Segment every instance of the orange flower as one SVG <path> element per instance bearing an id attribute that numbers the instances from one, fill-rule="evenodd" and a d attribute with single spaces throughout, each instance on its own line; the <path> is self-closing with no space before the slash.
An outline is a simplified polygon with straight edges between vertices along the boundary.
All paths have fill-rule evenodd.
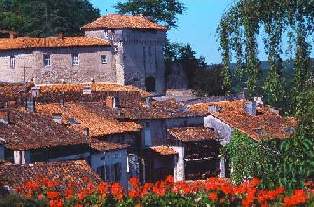
<path id="1" fill-rule="evenodd" d="M 107 183 L 103 182 L 101 182 L 98 186 L 98 193 L 103 196 L 106 196 L 108 192 L 108 187 L 109 187 Z"/>
<path id="2" fill-rule="evenodd" d="M 213 201 L 217 201 L 218 199 L 218 194 L 215 192 L 211 192 L 210 194 L 209 192 L 208 198 Z"/>
<path id="3" fill-rule="evenodd" d="M 50 200 L 54 200 L 59 198 L 60 194 L 57 192 L 52 191 L 48 191 L 47 194 L 47 198 Z"/>
<path id="4" fill-rule="evenodd" d="M 59 200 L 52 200 L 49 202 L 49 206 L 52 207 L 63 207 L 63 203 L 62 200 L 58 199 Z"/>
<path id="5" fill-rule="evenodd" d="M 308 198 L 308 197 L 304 190 L 295 190 L 293 194 L 294 195 L 289 196 L 284 198 L 284 206 L 293 206 L 298 205 L 305 204 Z"/>
<path id="6" fill-rule="evenodd" d="M 120 201 L 121 200 L 123 199 L 123 190 L 122 186 L 118 183 L 114 183 L 113 185 L 112 183 L 111 189 L 111 193 L 115 199 Z"/>

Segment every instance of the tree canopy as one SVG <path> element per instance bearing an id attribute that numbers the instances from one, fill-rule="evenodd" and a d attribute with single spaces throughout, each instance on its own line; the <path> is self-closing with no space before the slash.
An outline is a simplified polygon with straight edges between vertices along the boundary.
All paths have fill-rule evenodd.
<path id="1" fill-rule="evenodd" d="M 154 22 L 163 24 L 169 28 L 169 29 L 177 26 L 176 21 L 177 23 L 177 15 L 183 13 L 185 9 L 184 4 L 178 0 L 129 0 L 125 2 L 118 2 L 116 6 L 115 7 L 118 11 L 118 12 L 122 14 L 141 15 L 151 17 Z"/>
<path id="2" fill-rule="evenodd" d="M 3 29 L 16 31 L 19 35 L 28 36 L 35 36 L 42 37 L 55 35 L 62 32 L 66 35 L 78 35 L 81 33 L 80 28 L 83 25 L 94 20 L 100 16 L 100 11 L 94 7 L 88 0 L 69 0 L 65 1 L 45 0 L 0 0 L 0 28 Z"/>
<path id="3" fill-rule="evenodd" d="M 268 56 L 269 68 L 267 77 L 263 84 L 263 90 L 267 103 L 274 105 L 279 105 L 288 95 L 293 94 L 294 98 L 304 89 L 306 80 L 308 79 L 311 71 L 310 58 L 310 52 L 314 28 L 314 1 L 304 0 L 296 0 L 292 1 L 280 0 L 238 0 L 222 17 L 218 31 L 220 38 L 220 43 L 224 66 L 224 87 L 231 91 L 230 62 L 234 60 L 236 63 L 236 76 L 245 82 L 251 97 L 257 95 L 257 85 L 259 77 L 259 69 L 260 62 L 258 58 L 258 51 L 264 50 Z M 294 56 L 294 78 L 292 91 L 283 91 L 285 84 L 283 78 L 282 58 L 283 54 L 282 43 L 288 39 L 287 44 L 289 45 L 288 52 Z M 258 35 L 262 37 L 264 41 L 264 48 L 257 44 Z"/>

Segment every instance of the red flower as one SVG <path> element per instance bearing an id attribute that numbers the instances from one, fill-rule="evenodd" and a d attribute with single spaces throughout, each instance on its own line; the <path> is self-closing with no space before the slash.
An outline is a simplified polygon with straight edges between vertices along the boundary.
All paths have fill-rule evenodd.
<path id="1" fill-rule="evenodd" d="M 58 199 L 59 200 L 52 200 L 49 202 L 49 206 L 52 207 L 63 207 L 63 203 L 62 200 Z"/>
<path id="2" fill-rule="evenodd" d="M 109 188 L 108 184 L 104 182 L 101 182 L 98 186 L 98 193 L 103 196 L 106 196 L 108 192 L 108 188 Z"/>
<path id="3" fill-rule="evenodd" d="M 294 195 L 289 196 L 284 198 L 284 206 L 293 206 L 298 205 L 305 204 L 308 198 L 308 197 L 304 190 L 295 190 L 293 194 Z"/>
<path id="4" fill-rule="evenodd" d="M 210 194 L 209 192 L 208 198 L 213 201 L 217 201 L 218 199 L 218 194 L 215 192 L 211 192 Z"/>
<path id="5" fill-rule="evenodd" d="M 57 192 L 52 191 L 48 191 L 47 194 L 47 198 L 50 200 L 54 200 L 59 198 L 60 194 Z"/>
<path id="6" fill-rule="evenodd" d="M 39 194 L 37 197 L 37 200 L 43 200 L 44 197 L 43 194 Z"/>
<path id="7" fill-rule="evenodd" d="M 123 190 L 122 186 L 118 183 L 114 183 L 113 185 L 112 183 L 111 189 L 111 193 L 115 199 L 120 201 L 121 200 L 123 199 Z"/>

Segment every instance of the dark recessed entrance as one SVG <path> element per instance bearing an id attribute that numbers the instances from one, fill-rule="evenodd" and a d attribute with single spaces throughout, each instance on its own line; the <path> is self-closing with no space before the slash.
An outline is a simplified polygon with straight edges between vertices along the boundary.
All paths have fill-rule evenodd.
<path id="1" fill-rule="evenodd" d="M 154 77 L 147 77 L 145 80 L 145 86 L 147 91 L 150 92 L 155 92 L 156 90 L 155 82 L 156 82 Z"/>

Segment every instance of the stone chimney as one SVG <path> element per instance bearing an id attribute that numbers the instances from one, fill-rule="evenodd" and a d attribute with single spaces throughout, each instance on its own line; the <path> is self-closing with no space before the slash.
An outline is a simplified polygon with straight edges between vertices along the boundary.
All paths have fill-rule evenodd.
<path id="1" fill-rule="evenodd" d="M 208 111 L 211 113 L 215 113 L 219 112 L 220 109 L 219 106 L 215 105 L 209 105 L 208 107 Z"/>
<path id="2" fill-rule="evenodd" d="M 245 113 L 251 116 L 256 116 L 257 111 L 256 109 L 257 105 L 256 107 L 256 102 L 254 101 L 249 101 L 245 103 L 244 108 Z"/>
<path id="3" fill-rule="evenodd" d="M 40 94 L 40 87 L 38 86 L 34 86 L 36 87 L 32 87 L 31 90 L 31 94 L 33 98 L 38 97 Z"/>
<path id="4" fill-rule="evenodd" d="M 53 120 L 54 122 L 60 124 L 62 124 L 62 114 L 60 113 L 54 113 L 52 114 Z"/>
<path id="5" fill-rule="evenodd" d="M 263 106 L 264 104 L 263 99 L 262 101 L 262 97 L 254 97 L 254 101 L 256 102 L 257 106 Z"/>
<path id="6" fill-rule="evenodd" d="M 2 123 L 8 125 L 10 122 L 10 112 L 6 110 L 4 111 L 0 111 L 0 123 Z"/>
<path id="7" fill-rule="evenodd" d="M 149 108 L 151 107 L 152 103 L 152 98 L 151 97 L 147 97 L 145 101 L 145 106 Z"/>
<path id="8" fill-rule="evenodd" d="M 11 39 L 16 39 L 17 37 L 17 33 L 15 32 L 9 32 L 10 38 Z"/>

